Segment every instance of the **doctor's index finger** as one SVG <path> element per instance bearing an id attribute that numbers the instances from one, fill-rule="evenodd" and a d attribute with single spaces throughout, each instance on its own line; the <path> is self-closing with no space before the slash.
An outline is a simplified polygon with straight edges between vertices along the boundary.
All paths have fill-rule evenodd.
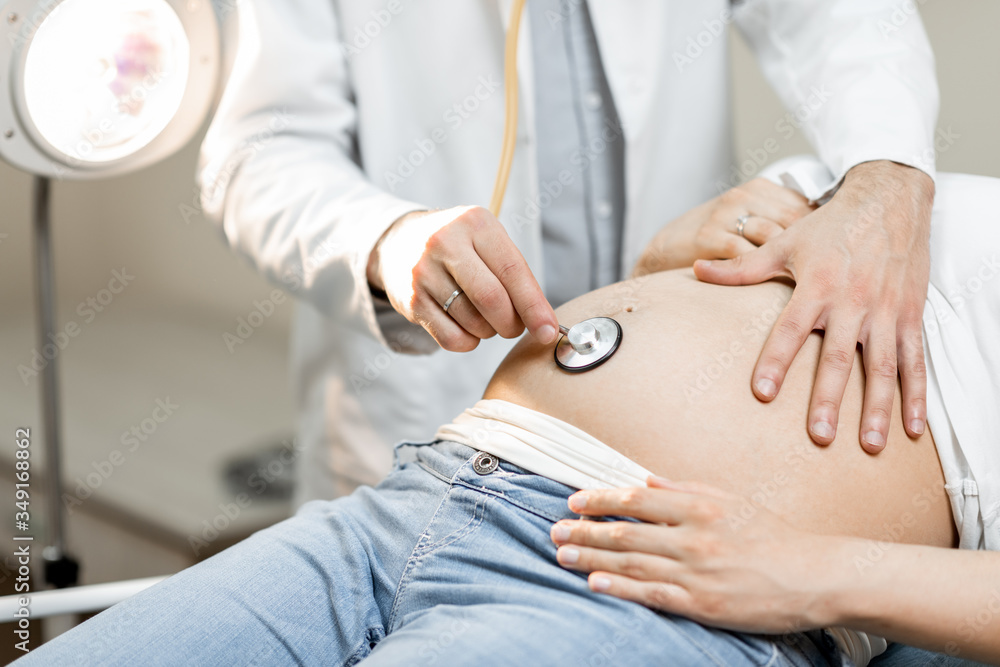
<path id="1" fill-rule="evenodd" d="M 558 323 L 553 309 L 546 298 L 522 254 L 501 225 L 498 223 L 489 227 L 484 234 L 475 236 L 473 242 L 476 251 L 482 260 L 507 291 L 514 308 L 529 331 L 540 343 L 547 344 L 555 340 L 558 330 Z"/>
<path id="2" fill-rule="evenodd" d="M 823 305 L 819 300 L 804 294 L 802 286 L 798 285 L 794 290 L 791 298 L 782 311 L 767 337 L 754 370 L 752 384 L 755 395 L 761 400 L 768 402 L 774 399 L 778 393 L 792 362 L 799 352 L 808 336 L 816 327 Z"/>

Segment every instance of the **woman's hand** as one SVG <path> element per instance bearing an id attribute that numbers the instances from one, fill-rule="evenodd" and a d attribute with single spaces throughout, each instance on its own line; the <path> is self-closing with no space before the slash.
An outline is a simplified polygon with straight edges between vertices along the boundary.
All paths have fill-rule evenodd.
<path id="1" fill-rule="evenodd" d="M 800 532 L 766 509 L 702 483 L 673 483 L 651 475 L 646 488 L 580 491 L 569 498 L 570 510 L 588 516 L 628 516 L 647 522 L 560 521 L 552 528 L 551 537 L 558 546 L 558 562 L 569 569 L 590 572 L 590 588 L 659 610 L 682 615 L 705 624 L 745 632 L 783 633 L 835 624 L 828 591 L 849 559 L 835 557 L 840 552 L 830 546 L 836 539 Z"/>
<path id="2" fill-rule="evenodd" d="M 689 211 L 665 226 L 646 247 L 637 264 L 634 275 L 639 275 L 690 266 L 698 259 L 730 259 L 751 251 L 778 235 L 786 228 L 815 209 L 801 195 L 762 178 L 757 178 L 727 191 L 719 196 Z M 741 216 L 746 216 L 741 235 L 737 224 Z"/>
<path id="3" fill-rule="evenodd" d="M 570 510 L 588 516 L 626 516 L 648 522 L 560 521 L 550 530 L 560 564 L 571 569 L 589 573 L 589 588 L 666 612 L 682 615 L 706 625 L 746 632 L 780 634 L 841 625 L 905 644 L 1000 665 L 1000 552 L 953 549 L 811 534 L 797 530 L 764 508 L 701 483 L 674 483 L 651 475 L 645 487 L 580 491 L 569 498 Z"/>
<path id="4" fill-rule="evenodd" d="M 367 275 L 371 287 L 385 291 L 392 306 L 411 322 L 423 326 L 444 349 L 461 352 L 473 350 L 481 340 L 499 334 L 505 338 L 517 337 L 527 328 L 543 345 L 553 342 L 557 335 L 558 324 L 554 312 L 520 252 L 498 220 L 485 208 L 467 206 L 428 212 L 414 212 L 400 218 L 385 232 L 369 256 Z M 448 305 L 447 312 L 444 306 L 457 289 L 462 291 Z"/>

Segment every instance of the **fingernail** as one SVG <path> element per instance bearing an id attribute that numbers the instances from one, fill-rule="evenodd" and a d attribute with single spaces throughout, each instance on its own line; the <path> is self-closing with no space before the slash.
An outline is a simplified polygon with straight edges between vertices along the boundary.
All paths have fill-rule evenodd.
<path id="1" fill-rule="evenodd" d="M 602 592 L 608 590 L 611 585 L 611 581 L 608 577 L 601 575 L 594 575 L 590 577 L 589 581 L 591 589 L 597 592 Z"/>
<path id="2" fill-rule="evenodd" d="M 563 546 L 559 548 L 557 552 L 557 558 L 561 563 L 568 564 L 575 564 L 579 559 L 580 552 L 577 548 Z"/>
<path id="3" fill-rule="evenodd" d="M 695 263 L 698 267 L 706 269 L 711 267 L 712 262 L 709 260 L 704 260 L 700 259 L 695 261 Z"/>
<path id="4" fill-rule="evenodd" d="M 666 486 L 672 486 L 672 482 L 668 479 L 657 475 L 650 475 L 647 479 L 647 485 Z"/>
<path id="5" fill-rule="evenodd" d="M 536 334 L 536 337 L 541 343 L 546 344 L 553 342 L 556 334 L 556 329 L 550 325 L 544 325 L 539 328 Z"/>
<path id="6" fill-rule="evenodd" d="M 585 493 L 576 493 L 569 498 L 568 505 L 571 510 L 578 512 L 581 510 L 586 508 L 587 502 L 587 497 Z"/>
<path id="7" fill-rule="evenodd" d="M 555 541 L 565 541 L 569 539 L 571 531 L 566 525 L 556 523 L 552 528 L 550 532 L 551 538 Z"/>
<path id="8" fill-rule="evenodd" d="M 813 424 L 812 429 L 813 434 L 817 437 L 825 439 L 831 439 L 834 437 L 835 433 L 833 426 L 829 423 L 824 421 L 819 421 Z"/>
<path id="9" fill-rule="evenodd" d="M 911 432 L 912 432 L 918 435 L 922 434 L 924 432 L 925 424 L 922 419 L 912 419 L 909 424 Z"/>
<path id="10" fill-rule="evenodd" d="M 880 432 L 872 430 L 864 434 L 864 438 L 865 442 L 874 447 L 883 447 L 885 444 L 884 436 Z"/>
<path id="11" fill-rule="evenodd" d="M 761 395 L 768 398 L 773 398 L 777 392 L 777 387 L 774 381 L 766 378 L 762 378 L 757 381 L 755 385 L 758 392 Z"/>

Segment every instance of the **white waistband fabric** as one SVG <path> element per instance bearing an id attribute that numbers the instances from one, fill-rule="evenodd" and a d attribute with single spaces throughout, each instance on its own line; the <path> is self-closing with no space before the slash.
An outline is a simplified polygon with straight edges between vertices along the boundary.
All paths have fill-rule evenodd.
<path id="1" fill-rule="evenodd" d="M 454 441 L 489 453 L 530 471 L 578 489 L 611 488 L 645 486 L 647 477 L 652 473 L 630 459 L 578 428 L 551 416 L 503 400 L 492 399 L 480 401 L 457 417 L 452 423 L 439 427 L 435 438 Z"/>
<path id="2" fill-rule="evenodd" d="M 453 441 L 493 455 L 535 473 L 578 489 L 613 488 L 644 486 L 651 472 L 617 451 L 578 428 L 551 416 L 503 400 L 491 399 L 480 401 L 457 417 L 453 422 L 440 427 L 435 435 L 437 439 Z M 845 655 L 858 667 L 865 667 L 873 657 L 882 654 L 887 648 L 887 642 L 882 638 L 844 628 L 830 628 L 828 632 Z"/>

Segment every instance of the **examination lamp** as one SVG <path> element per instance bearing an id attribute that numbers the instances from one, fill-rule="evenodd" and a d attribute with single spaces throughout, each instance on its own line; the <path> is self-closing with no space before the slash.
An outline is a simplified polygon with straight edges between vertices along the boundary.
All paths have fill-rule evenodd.
<path id="1" fill-rule="evenodd" d="M 0 0 L 0 149 L 0 158 L 33 176 L 33 229 L 35 245 L 37 334 L 43 348 L 55 333 L 49 226 L 50 179 L 91 179 L 125 174 L 164 159 L 188 143 L 208 115 L 217 88 L 221 61 L 219 25 L 210 0 Z M 61 430 L 56 357 L 43 368 L 41 383 L 48 494 L 48 545 L 43 552 L 46 582 L 60 589 L 77 583 L 78 565 L 66 552 L 61 495 Z"/>

